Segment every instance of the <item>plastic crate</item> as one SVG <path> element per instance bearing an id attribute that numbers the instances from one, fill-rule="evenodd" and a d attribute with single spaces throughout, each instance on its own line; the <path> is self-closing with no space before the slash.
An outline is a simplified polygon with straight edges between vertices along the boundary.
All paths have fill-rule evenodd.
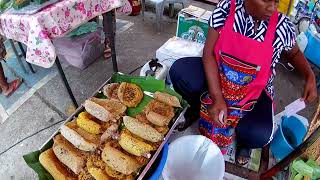
<path id="1" fill-rule="evenodd" d="M 102 30 L 98 29 L 97 31 L 89 33 L 74 37 L 67 37 L 57 38 L 53 40 L 53 42 L 57 54 L 60 59 L 66 61 L 71 65 L 82 70 L 89 66 L 92 63 L 103 54 L 104 46 L 104 45 L 101 41 L 101 34 Z"/>

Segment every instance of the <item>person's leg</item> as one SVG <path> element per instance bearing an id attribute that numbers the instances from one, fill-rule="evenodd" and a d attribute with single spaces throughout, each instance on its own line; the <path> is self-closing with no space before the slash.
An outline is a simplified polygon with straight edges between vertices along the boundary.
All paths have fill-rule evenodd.
<path id="1" fill-rule="evenodd" d="M 185 115 L 186 121 L 185 126 L 180 130 L 182 130 L 188 127 L 199 118 L 200 106 L 200 98 L 201 94 L 207 90 L 207 85 L 201 57 L 189 57 L 187 58 L 183 58 L 178 60 L 174 63 L 170 69 L 169 73 L 174 89 L 189 103 L 190 107 L 187 111 Z"/>
<path id="2" fill-rule="evenodd" d="M 250 149 L 261 148 L 266 145 L 271 141 L 273 133 L 273 110 L 272 101 L 263 90 L 260 97 L 255 105 L 254 109 L 244 116 L 239 122 L 236 128 L 237 148 L 237 155 L 236 159 L 239 164 L 246 164 L 250 156 Z"/>
<path id="3" fill-rule="evenodd" d="M 21 81 L 20 79 L 16 79 L 13 81 L 9 83 L 8 83 L 4 73 L 3 68 L 0 60 L 0 85 L 2 92 L 5 96 L 9 96 L 21 85 Z"/>
<path id="4" fill-rule="evenodd" d="M 0 62 L 0 84 L 1 90 L 5 91 L 9 88 L 9 84 L 8 84 L 5 76 L 4 73 L 1 61 Z"/>
<path id="5" fill-rule="evenodd" d="M 112 10 L 111 12 L 112 14 L 113 28 L 112 30 L 108 25 L 108 24 L 106 20 L 107 18 L 106 14 L 103 14 L 103 24 L 105 36 L 105 43 L 104 58 L 107 59 L 111 57 L 111 51 L 112 53 L 110 46 L 110 36 L 115 36 L 116 30 L 116 25 L 115 10 Z M 112 31 L 113 30 L 113 33 Z"/>

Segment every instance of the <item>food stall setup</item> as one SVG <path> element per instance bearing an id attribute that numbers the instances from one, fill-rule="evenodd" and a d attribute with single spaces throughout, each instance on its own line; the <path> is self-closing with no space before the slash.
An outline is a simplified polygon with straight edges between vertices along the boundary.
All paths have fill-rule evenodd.
<path id="1" fill-rule="evenodd" d="M 161 150 L 178 124 L 181 117 L 188 105 L 178 94 L 171 89 L 165 86 L 164 81 L 143 77 L 136 77 L 115 73 L 100 89 L 70 116 L 54 135 L 37 151 L 31 153 L 23 156 L 28 165 L 38 173 L 40 179 L 55 179 L 71 177 L 85 178 L 90 175 L 97 179 L 108 179 L 108 177 L 127 179 L 142 179 L 151 167 L 158 156 Z"/>
<path id="2" fill-rule="evenodd" d="M 27 165 L 35 171 L 41 180 L 62 179 L 79 179 L 83 180 L 92 179 L 136 179 L 140 180 L 145 179 L 157 180 L 161 178 L 168 180 L 174 177 L 184 177 L 184 179 L 230 179 L 242 177 L 252 179 L 269 179 L 289 167 L 285 174 L 286 178 L 291 175 L 290 179 L 301 179 L 306 178 L 315 179 L 320 178 L 319 162 L 320 152 L 318 147 L 320 134 L 319 124 L 320 114 L 320 106 L 313 120 L 309 125 L 307 120 L 295 114 L 306 106 L 300 101 L 296 101 L 286 107 L 285 111 L 275 116 L 277 124 L 274 141 L 269 146 L 253 151 L 248 165 L 242 167 L 235 165 L 235 143 L 225 150 L 221 150 L 209 139 L 194 132 L 176 132 L 177 127 L 183 123 L 185 112 L 189 105 L 172 87 L 168 71 L 175 60 L 187 56 L 201 57 L 208 27 L 207 21 L 212 12 L 193 6 L 183 9 L 178 15 L 177 35 L 171 38 L 156 51 L 156 58 L 146 63 L 141 70 L 140 76 L 126 75 L 118 72 L 114 42 L 114 9 L 122 7 L 122 11 L 128 11 L 124 2 L 117 0 L 95 0 L 85 1 L 63 0 L 45 2 L 41 5 L 27 8 L 29 3 L 25 2 L 15 8 L 6 9 L 0 16 L 0 33 L 9 38 L 27 44 L 26 60 L 31 63 L 48 68 L 55 63 L 73 102 L 77 109 L 40 148 L 23 156 Z M 65 35 L 89 20 L 102 14 L 104 18 L 103 22 L 106 35 L 110 39 L 114 74 L 96 90 L 96 92 L 78 107 L 62 68 L 53 43 L 54 39 Z M 21 13 L 19 9 L 24 9 L 31 14 Z M 12 7 L 4 2 L 3 7 Z M 173 141 L 176 136 L 183 136 Z"/>

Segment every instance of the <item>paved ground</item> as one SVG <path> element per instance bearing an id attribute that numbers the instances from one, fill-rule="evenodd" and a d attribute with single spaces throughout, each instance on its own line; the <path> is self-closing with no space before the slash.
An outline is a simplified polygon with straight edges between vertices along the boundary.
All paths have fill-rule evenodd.
<path id="1" fill-rule="evenodd" d="M 0 180 L 13 179 L 36 179 L 36 175 L 27 166 L 22 159 L 22 155 L 39 148 L 58 128 L 60 124 L 59 122 L 67 117 L 66 110 L 70 107 L 71 103 L 58 74 L 43 86 L 2 124 L 0 126 Z M 122 19 L 135 23 L 132 27 L 116 36 L 116 45 L 119 70 L 125 74 L 144 64 L 146 61 L 155 56 L 155 52 L 164 42 L 175 34 L 176 23 L 166 23 L 163 33 L 155 33 L 154 15 L 147 14 L 147 19 L 143 22 L 140 16 L 134 17 L 120 16 L 116 17 Z M 112 70 L 112 66 L 110 61 L 99 60 L 83 71 L 70 67 L 65 68 L 66 74 L 76 98 L 78 102 L 82 102 L 87 98 L 105 81 L 111 76 Z M 302 80 L 297 77 L 290 72 L 285 72 L 282 68 L 278 68 L 279 75 L 276 81 L 277 97 L 278 110 L 282 110 L 283 106 L 298 98 L 301 93 Z M 314 105 L 303 112 L 304 116 L 311 117 L 315 109 Z M 14 144 L 31 135 L 33 135 L 15 146 L 10 148 Z M 51 127 L 38 133 L 38 131 L 47 127 Z M 208 10 L 212 7 L 204 5 Z"/>

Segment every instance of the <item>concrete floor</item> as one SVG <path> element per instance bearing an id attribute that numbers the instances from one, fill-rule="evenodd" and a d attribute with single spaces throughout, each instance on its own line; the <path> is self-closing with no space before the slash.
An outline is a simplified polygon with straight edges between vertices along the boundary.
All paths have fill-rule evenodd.
<path id="1" fill-rule="evenodd" d="M 59 122 L 67 117 L 67 110 L 71 106 L 71 102 L 59 76 L 59 74 L 42 87 L 2 124 L 0 126 L 0 180 L 13 179 L 37 179 L 36 174 L 27 166 L 23 160 L 22 155 L 39 148 L 58 128 L 60 124 Z M 171 37 L 175 35 L 176 23 L 165 23 L 164 31 L 160 33 L 155 32 L 154 14 L 147 13 L 145 22 L 140 16 L 133 17 L 123 16 L 116 17 L 135 23 L 132 27 L 116 36 L 116 45 L 119 70 L 124 73 L 128 73 L 137 67 L 141 66 L 148 60 L 154 57 L 157 49 Z M 76 98 L 80 104 L 87 98 L 104 82 L 111 76 L 112 70 L 111 60 L 99 60 L 82 72 L 72 67 L 65 68 L 65 72 Z M 286 72 L 279 67 L 276 83 L 278 111 L 282 110 L 285 105 L 300 97 L 303 81 L 296 76 L 291 72 Z M 52 126 L 32 136 L 6 151 L 5 150 L 22 139 L 48 126 Z M 310 118 L 315 110 L 315 104 L 303 111 L 303 115 Z M 211 10 L 214 6 L 203 5 L 199 5 Z M 200 4 L 196 2 L 193 4 Z"/>

